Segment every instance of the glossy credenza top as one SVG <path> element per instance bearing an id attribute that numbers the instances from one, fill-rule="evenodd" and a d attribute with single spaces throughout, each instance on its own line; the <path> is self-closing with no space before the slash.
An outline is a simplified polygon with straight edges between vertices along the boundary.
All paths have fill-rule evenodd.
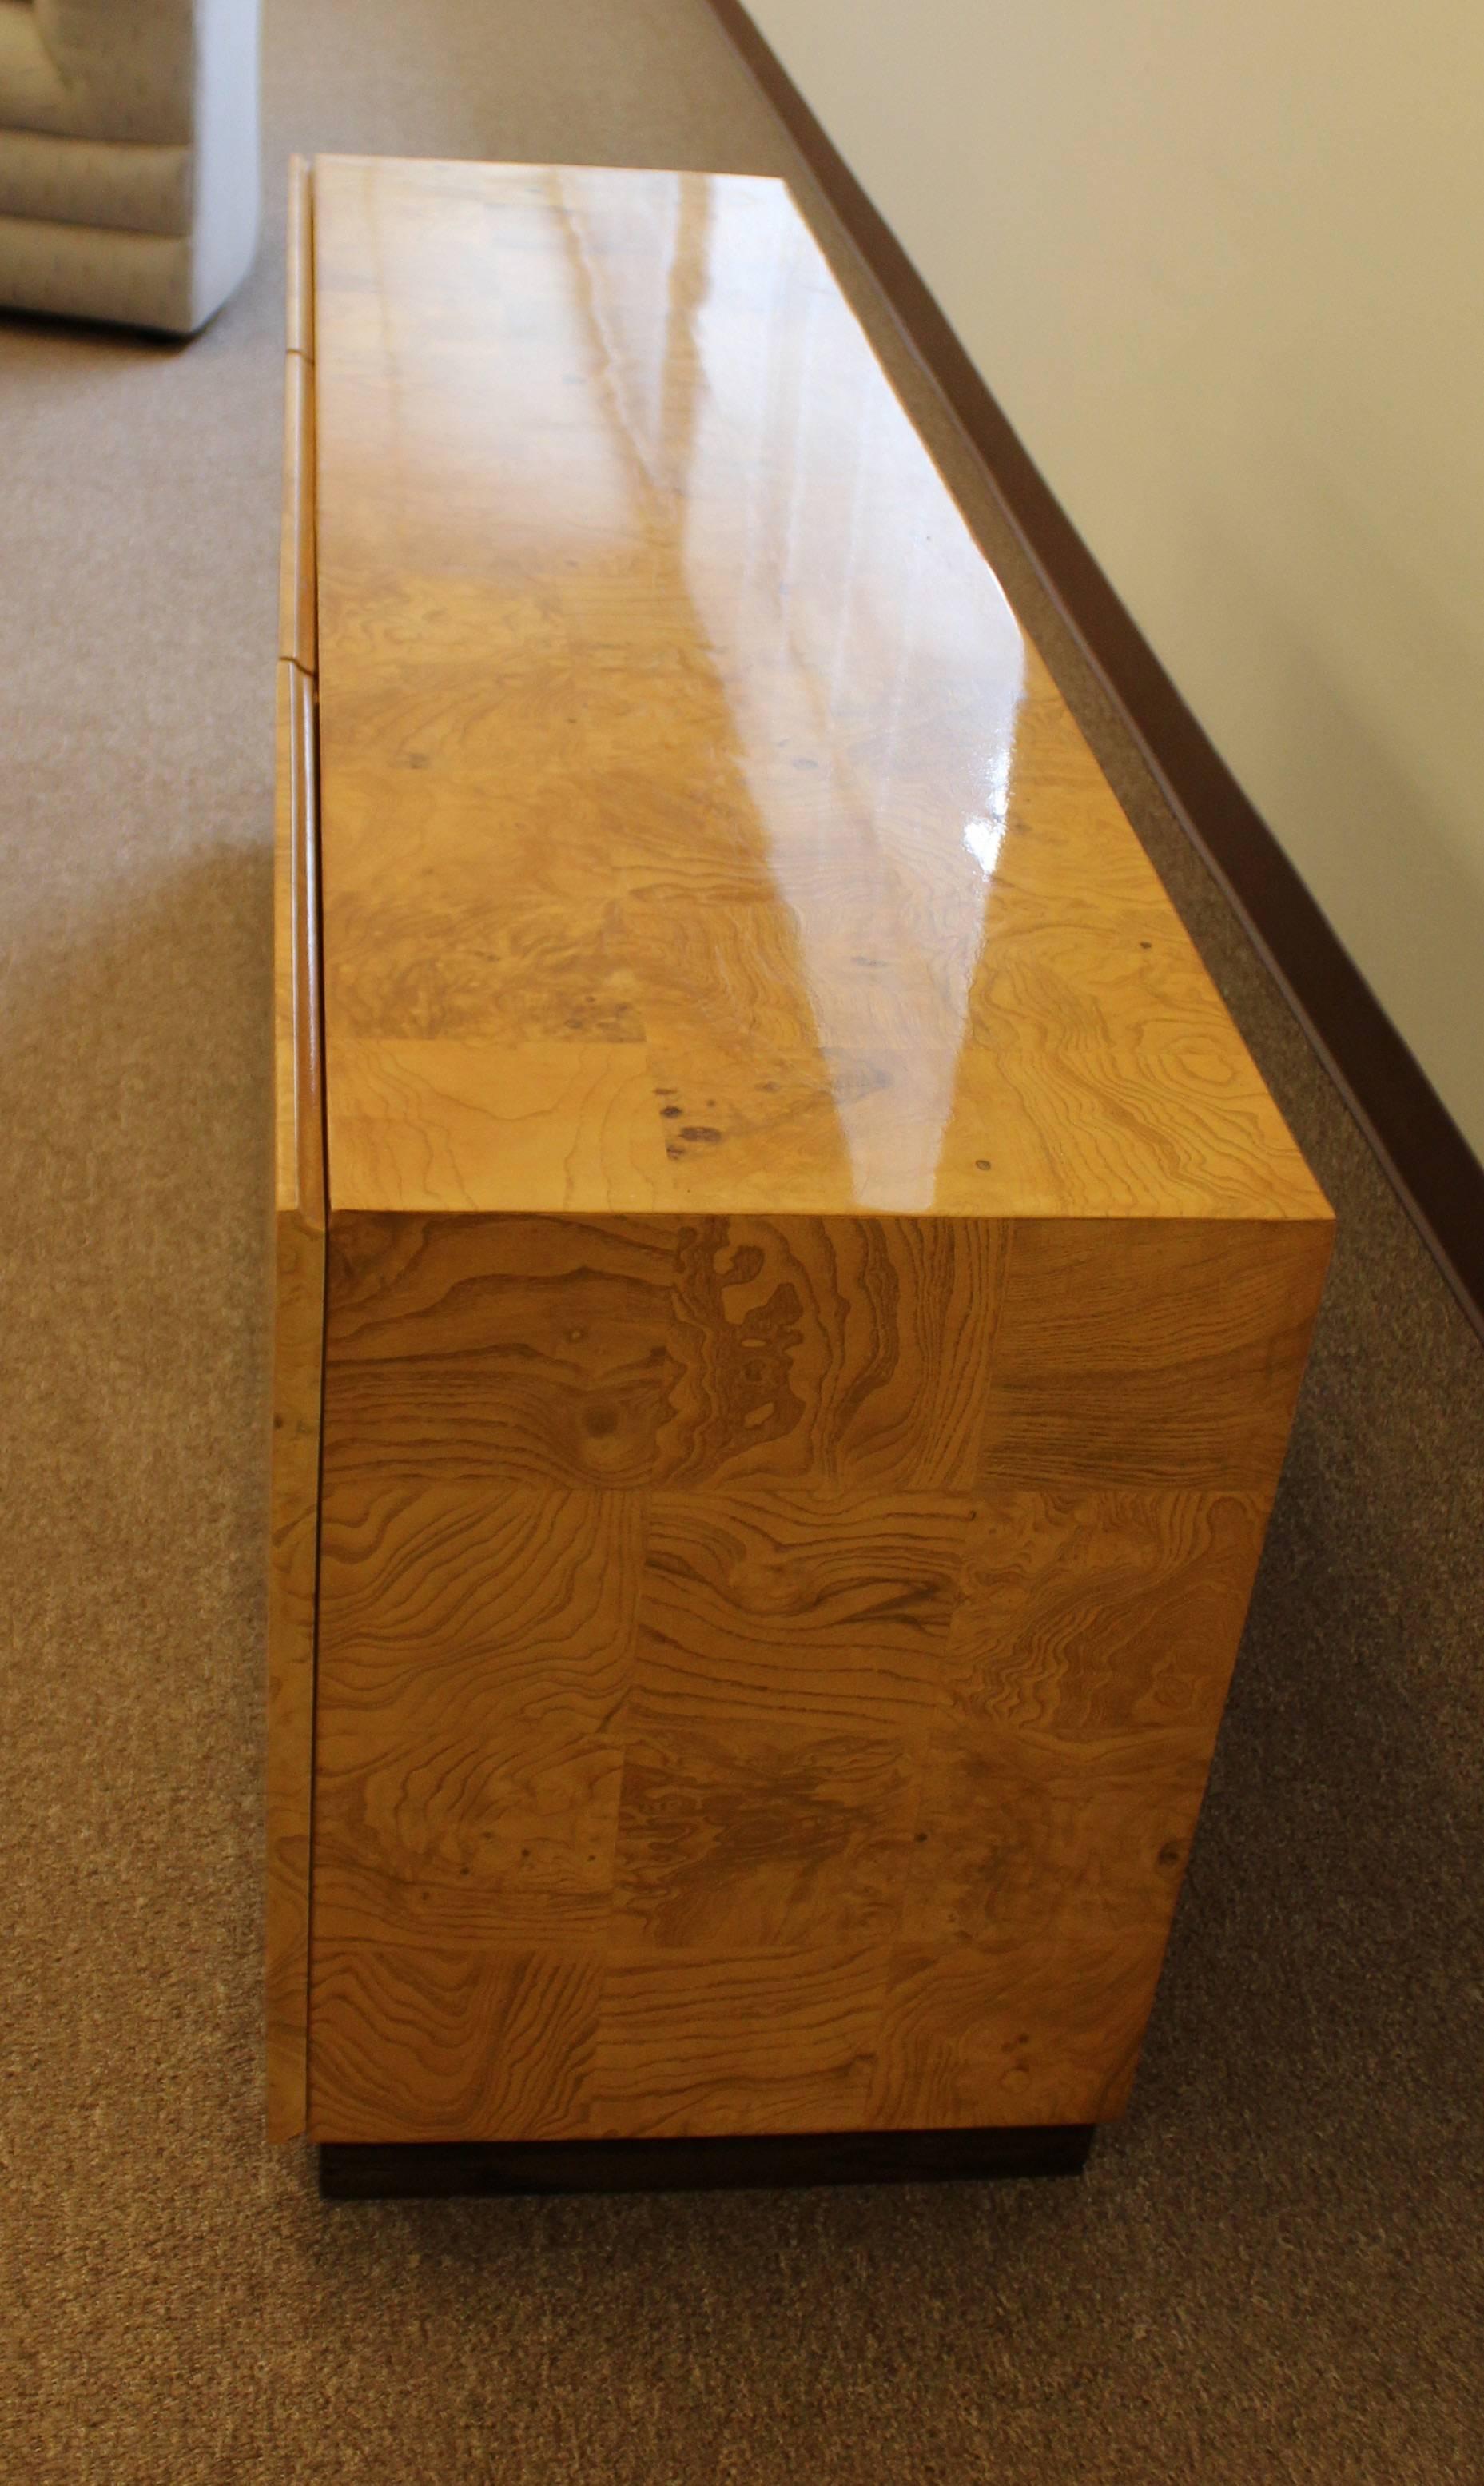
<path id="1" fill-rule="evenodd" d="M 985 1216 L 1323 1218 L 1326 1208 L 1128 824 L 780 183 L 766 179 L 338 158 L 315 168 L 314 299 L 328 1193 L 335 1209 L 847 1212 Z"/>

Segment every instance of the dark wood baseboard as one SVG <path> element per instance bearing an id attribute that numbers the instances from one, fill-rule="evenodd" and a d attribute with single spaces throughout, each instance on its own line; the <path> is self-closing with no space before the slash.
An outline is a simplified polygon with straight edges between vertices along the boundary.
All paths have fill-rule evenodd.
<path id="1" fill-rule="evenodd" d="M 1191 710 L 1039 472 L 915 266 L 738 0 L 709 0 L 712 9 L 786 125 L 825 194 L 881 286 L 913 349 L 952 408 L 978 456 L 1007 519 L 1058 607 L 1110 691 L 1178 819 L 1217 877 L 1476 1329 L 1484 1337 L 1484 1168 L 1282 849 Z"/>
<path id="2" fill-rule="evenodd" d="M 1069 2125 L 969 2130 L 539 2142 L 323 2143 L 319 2149 L 319 2191 L 332 2200 L 759 2188 L 1073 2175 L 1085 2167 L 1096 2126 Z"/>

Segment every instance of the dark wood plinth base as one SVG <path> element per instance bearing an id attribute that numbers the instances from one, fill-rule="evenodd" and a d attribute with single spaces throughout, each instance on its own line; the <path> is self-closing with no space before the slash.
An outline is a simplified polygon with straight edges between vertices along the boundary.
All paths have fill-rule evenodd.
<path id="1" fill-rule="evenodd" d="M 1076 2174 L 1086 2162 L 1095 2127 L 1086 2124 L 915 2132 L 611 2140 L 542 2142 L 323 2143 L 318 2152 L 321 2196 L 335 2200 L 780 2187 Z"/>

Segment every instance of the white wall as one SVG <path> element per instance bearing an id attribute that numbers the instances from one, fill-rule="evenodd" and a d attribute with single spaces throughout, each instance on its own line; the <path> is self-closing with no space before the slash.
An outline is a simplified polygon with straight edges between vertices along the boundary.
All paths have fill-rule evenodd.
<path id="1" fill-rule="evenodd" d="M 1270 0 L 747 0 L 754 18 L 930 287 L 1036 462 L 1213 739 L 1272 827 L 1474 1146 L 1484 1153 L 1484 13 L 1474 0 L 1331 0 L 1309 10 Z"/>

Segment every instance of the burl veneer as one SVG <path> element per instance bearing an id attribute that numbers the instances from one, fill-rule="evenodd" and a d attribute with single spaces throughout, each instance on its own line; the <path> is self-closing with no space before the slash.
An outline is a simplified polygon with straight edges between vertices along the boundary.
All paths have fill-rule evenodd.
<path id="1" fill-rule="evenodd" d="M 314 1131 L 281 1152 L 273 2128 L 340 2142 L 554 2141 L 1090 2123 L 1121 2111 L 1155 1988 L 1320 1296 L 1332 1218 L 1157 880 L 781 184 L 766 180 L 340 159 L 316 164 L 300 259 L 290 434 L 311 436 L 286 523 L 286 755 L 317 724 L 319 878 L 291 905 L 315 845 L 285 779 L 286 1091 Z M 300 1028 L 323 964 L 323 1091 Z"/>

